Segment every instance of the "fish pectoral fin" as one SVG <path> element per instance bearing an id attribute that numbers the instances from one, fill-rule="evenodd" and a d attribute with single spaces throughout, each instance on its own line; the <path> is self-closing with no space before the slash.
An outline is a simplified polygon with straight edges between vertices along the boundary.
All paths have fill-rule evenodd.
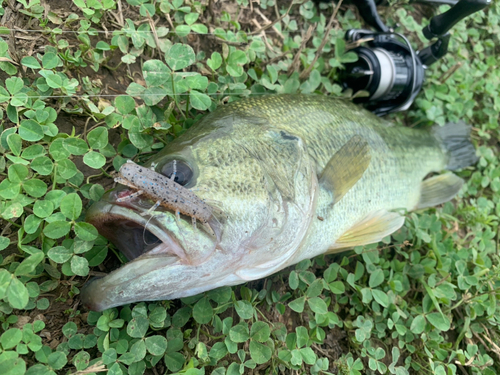
<path id="1" fill-rule="evenodd" d="M 464 182 L 461 178 L 452 173 L 444 174 L 432 177 L 422 182 L 420 199 L 416 209 L 422 209 L 438 205 L 446 202 L 452 199 L 460 190 Z"/>
<path id="2" fill-rule="evenodd" d="M 384 210 L 377 211 L 369 215 L 357 223 L 341 236 L 331 248 L 326 252 L 329 254 L 338 252 L 342 249 L 351 248 L 356 246 L 360 246 L 378 242 L 388 235 L 392 234 L 396 231 L 404 224 L 405 218 L 397 213 Z"/>
<path id="3" fill-rule="evenodd" d="M 370 163 L 371 158 L 368 142 L 359 135 L 355 135 L 338 151 L 332 157 L 327 164 L 319 179 L 320 185 L 326 189 L 332 191 L 334 196 L 334 204 L 340 200 L 356 183 L 363 175 Z"/>

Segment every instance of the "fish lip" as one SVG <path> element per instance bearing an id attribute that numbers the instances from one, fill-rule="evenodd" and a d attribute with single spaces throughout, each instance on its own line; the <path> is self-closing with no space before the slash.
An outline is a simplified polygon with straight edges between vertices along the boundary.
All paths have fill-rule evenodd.
<path id="1" fill-rule="evenodd" d="M 158 225 L 153 217 L 142 216 L 139 211 L 135 206 L 137 205 L 142 206 L 145 200 L 135 199 L 134 207 L 128 201 L 118 203 L 114 199 L 122 190 L 118 191 L 112 191 L 106 194 L 101 201 L 95 202 L 87 211 L 85 220 L 95 226 L 99 233 L 108 239 L 131 261 L 146 255 L 161 254 L 171 254 L 176 256 L 181 259 L 185 259 L 186 257 L 184 250 L 166 228 Z"/>
<path id="2" fill-rule="evenodd" d="M 103 311 L 110 308 L 123 305 L 141 300 L 147 301 L 152 300 L 158 300 L 158 298 L 148 299 L 150 298 L 136 298 L 146 290 L 150 290 L 150 288 L 141 288 L 130 295 L 130 287 L 139 284 L 139 288 L 147 275 L 169 266 L 179 266 L 182 264 L 176 256 L 162 254 L 152 259 L 146 254 L 128 263 L 124 267 L 130 266 L 126 273 L 122 273 L 123 267 L 113 271 L 105 277 L 95 277 L 89 280 L 80 290 L 80 301 L 86 309 L 94 311 Z M 147 262 L 146 267 L 142 267 L 144 262 Z"/>
<path id="3" fill-rule="evenodd" d="M 213 234 L 202 228 L 195 230 L 192 238 L 193 223 L 186 217 L 175 218 L 171 210 L 161 207 L 150 214 L 145 215 L 154 203 L 140 196 L 120 200 L 134 191 L 121 187 L 108 192 L 88 209 L 85 220 L 95 226 L 99 233 L 115 244 L 122 253 L 127 254 L 127 249 L 132 249 L 128 255 L 130 261 L 101 278 L 93 278 L 82 287 L 80 297 L 81 304 L 89 310 L 98 311 L 139 301 L 154 301 L 164 299 L 177 298 L 192 295 L 192 291 L 202 292 L 210 288 L 210 284 L 200 283 L 200 276 L 215 275 L 221 287 L 227 279 L 235 283 L 225 264 L 227 256 L 222 247 L 217 236 L 220 232 Z M 150 239 L 159 239 L 159 245 L 144 246 L 143 241 L 146 230 Z M 214 274 L 214 268 L 220 271 Z"/>
<path id="4" fill-rule="evenodd" d="M 169 265 L 182 265 L 186 256 L 184 251 L 167 229 L 159 226 L 150 218 L 140 215 L 140 211 L 133 206 L 147 206 L 146 201 L 134 201 L 133 205 L 129 202 L 117 204 L 113 200 L 117 197 L 117 192 L 111 191 L 106 194 L 101 201 L 95 202 L 89 209 L 86 214 L 85 220 L 95 226 L 99 233 L 111 241 L 129 260 L 128 265 L 153 258 L 157 260 L 154 265 L 160 268 Z M 121 281 L 109 281 L 113 274 L 121 271 L 124 265 L 105 276 L 92 278 L 81 288 L 80 301 L 86 309 L 94 311 L 102 311 L 111 307 L 122 305 L 123 303 L 120 299 L 122 294 L 120 290 L 110 293 L 116 287 L 120 288 Z M 148 238 L 156 238 L 159 242 L 144 246 L 144 229 L 147 225 Z M 144 274 L 154 271 L 154 267 L 145 271 Z M 139 277 L 143 272 L 135 273 L 135 277 Z"/>
<path id="5" fill-rule="evenodd" d="M 94 283 L 103 277 L 94 277 L 87 281 L 80 291 L 80 301 L 83 306 L 87 309 L 93 311 L 102 311 L 106 308 L 98 302 L 101 299 L 96 299 L 91 287 Z"/>

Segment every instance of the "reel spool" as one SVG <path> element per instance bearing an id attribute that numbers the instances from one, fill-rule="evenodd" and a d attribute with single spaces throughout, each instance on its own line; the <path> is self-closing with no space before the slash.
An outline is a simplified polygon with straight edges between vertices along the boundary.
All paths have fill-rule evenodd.
<path id="1" fill-rule="evenodd" d="M 370 37 L 374 40 L 369 42 L 369 47 L 358 47 L 353 50 L 358 56 L 357 62 L 346 64 L 346 68 L 341 77 L 344 88 L 351 88 L 354 92 L 362 90 L 369 92 L 368 98 L 356 98 L 354 102 L 366 103 L 366 108 L 378 115 L 383 115 L 391 112 L 407 110 L 420 90 L 424 79 L 424 68 L 409 44 L 406 45 L 394 39 L 397 34 L 389 33 L 367 34 L 358 30 L 355 35 L 352 30 L 350 36 L 357 39 Z M 406 39 L 401 34 L 401 38 Z"/>

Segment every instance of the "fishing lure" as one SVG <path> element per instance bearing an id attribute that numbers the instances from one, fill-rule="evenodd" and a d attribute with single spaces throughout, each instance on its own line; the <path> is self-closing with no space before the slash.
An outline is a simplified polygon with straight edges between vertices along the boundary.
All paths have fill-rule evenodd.
<path id="1" fill-rule="evenodd" d="M 129 159 L 126 163 L 121 166 L 115 181 L 137 191 L 127 196 L 116 199 L 119 203 L 133 198 L 140 195 L 144 195 L 157 203 L 142 215 L 150 214 L 160 205 L 174 211 L 179 219 L 181 213 L 191 217 L 195 227 L 197 219 L 204 225 L 211 229 L 210 220 L 213 216 L 211 208 L 201 199 L 191 191 L 174 181 L 176 172 L 174 163 L 174 172 L 169 178 L 157 172 L 152 169 L 140 166 Z"/>

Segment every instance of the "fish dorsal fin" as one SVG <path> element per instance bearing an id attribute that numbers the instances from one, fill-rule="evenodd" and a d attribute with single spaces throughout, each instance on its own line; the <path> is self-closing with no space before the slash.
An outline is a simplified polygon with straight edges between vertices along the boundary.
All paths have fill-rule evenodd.
<path id="1" fill-rule="evenodd" d="M 444 174 L 432 177 L 422 182 L 420 199 L 416 209 L 420 209 L 435 206 L 451 200 L 460 190 L 464 182 L 461 178 L 452 173 Z"/>
<path id="2" fill-rule="evenodd" d="M 365 245 L 381 241 L 384 237 L 393 233 L 399 229 L 404 224 L 405 218 L 397 213 L 391 212 L 384 210 L 380 210 L 369 215 L 357 223 L 341 236 L 327 252 L 328 253 L 335 253 L 342 249 Z"/>
<path id="3" fill-rule="evenodd" d="M 360 135 L 355 135 L 338 151 L 334 154 L 325 167 L 319 179 L 320 185 L 326 189 L 332 191 L 334 195 L 334 203 L 338 202 L 356 183 L 363 175 L 365 171 L 368 167 L 371 159 L 368 143 Z"/>

